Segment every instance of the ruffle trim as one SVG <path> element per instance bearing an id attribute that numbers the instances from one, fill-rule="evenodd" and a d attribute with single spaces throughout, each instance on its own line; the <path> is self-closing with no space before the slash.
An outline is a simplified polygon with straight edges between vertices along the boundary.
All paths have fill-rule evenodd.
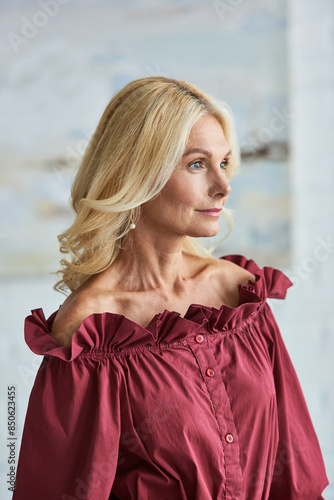
<path id="1" fill-rule="evenodd" d="M 74 332 L 70 346 L 63 346 L 55 339 L 50 334 L 53 322 L 58 311 L 54 312 L 47 320 L 42 308 L 32 310 L 30 315 L 25 319 L 25 340 L 30 349 L 36 354 L 57 357 L 65 361 L 72 361 L 81 354 L 97 352 L 115 353 L 134 348 L 139 348 L 149 344 L 158 345 L 162 342 L 175 342 L 183 340 L 187 335 L 193 334 L 204 325 L 212 332 L 225 332 L 233 329 L 242 323 L 253 313 L 261 307 L 267 298 L 284 299 L 288 289 L 293 283 L 279 270 L 269 267 L 259 268 L 253 260 L 248 260 L 242 255 L 229 255 L 220 258 L 230 261 L 251 272 L 255 277 L 255 282 L 249 280 L 247 285 L 238 285 L 239 291 L 239 301 L 236 309 L 223 305 L 218 309 L 197 304 L 190 305 L 184 317 L 174 311 L 165 310 L 164 312 L 156 314 L 145 328 L 122 315 L 108 312 L 88 315 L 82 322 L 78 330 Z"/>

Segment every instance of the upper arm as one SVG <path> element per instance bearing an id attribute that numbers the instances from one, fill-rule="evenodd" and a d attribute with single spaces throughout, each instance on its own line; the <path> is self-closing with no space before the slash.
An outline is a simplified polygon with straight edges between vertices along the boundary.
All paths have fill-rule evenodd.
<path id="1" fill-rule="evenodd" d="M 80 326 L 83 320 L 93 313 L 101 313 L 109 311 L 113 312 L 117 312 L 117 302 L 112 294 L 107 293 L 99 288 L 91 286 L 77 292 L 75 291 L 68 297 L 60 308 L 54 320 L 51 331 L 51 335 L 62 344 L 67 346 L 71 344 L 73 334 Z"/>
<path id="2" fill-rule="evenodd" d="M 105 356 L 103 361 L 92 356 L 82 357 L 78 353 L 70 360 L 65 360 L 58 356 L 55 348 L 54 355 L 48 356 L 38 370 L 29 400 L 22 437 L 13 500 L 40 499 L 52 500 L 86 498 L 98 500 L 107 498 L 112 487 L 117 467 L 121 424 L 120 419 L 119 387 L 120 377 L 111 357 Z M 99 476 L 100 465 L 108 464 L 108 473 Z M 44 338 L 45 354 L 48 354 L 48 340 Z M 84 496 L 77 493 L 84 482 Z"/>
<path id="3" fill-rule="evenodd" d="M 73 333 L 80 327 L 81 323 L 90 313 L 92 306 L 84 296 L 76 295 L 70 295 L 65 301 L 59 310 L 54 320 L 51 331 L 51 336 L 55 338 L 60 343 L 67 346 L 71 344 Z"/>

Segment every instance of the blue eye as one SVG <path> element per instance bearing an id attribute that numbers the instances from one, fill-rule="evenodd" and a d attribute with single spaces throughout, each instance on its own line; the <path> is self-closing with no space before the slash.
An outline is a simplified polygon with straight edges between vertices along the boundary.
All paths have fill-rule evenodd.
<path id="1" fill-rule="evenodd" d="M 193 163 L 188 166 L 192 168 L 195 170 L 201 170 L 202 166 L 202 163 L 199 161 L 197 161 Z"/>
<path id="2" fill-rule="evenodd" d="M 189 168 L 195 171 L 199 171 L 203 169 L 204 168 L 203 163 L 202 161 L 198 160 L 188 165 L 188 169 Z M 224 160 L 220 165 L 221 169 L 225 171 L 229 165 L 229 160 Z"/>

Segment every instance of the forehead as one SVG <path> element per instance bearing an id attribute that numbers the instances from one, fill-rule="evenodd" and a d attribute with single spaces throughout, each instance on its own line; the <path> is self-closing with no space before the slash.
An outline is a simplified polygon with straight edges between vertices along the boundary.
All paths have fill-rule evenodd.
<path id="1" fill-rule="evenodd" d="M 221 125 L 216 118 L 210 115 L 204 115 L 197 120 L 191 129 L 190 132 L 187 145 L 196 142 L 203 140 L 213 142 L 226 143 L 226 141 L 222 126 Z"/>
<path id="2" fill-rule="evenodd" d="M 200 117 L 191 129 L 183 157 L 188 154 L 194 149 L 204 149 L 220 155 L 222 154 L 226 154 L 230 149 L 229 145 L 226 140 L 222 126 L 216 118 L 210 115 L 207 115 Z"/>

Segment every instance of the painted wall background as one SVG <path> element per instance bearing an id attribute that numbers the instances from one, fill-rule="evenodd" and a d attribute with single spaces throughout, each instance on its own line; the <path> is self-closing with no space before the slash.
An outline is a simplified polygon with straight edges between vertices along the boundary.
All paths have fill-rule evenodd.
<path id="1" fill-rule="evenodd" d="M 333 205 L 330 194 L 334 185 L 330 159 L 333 155 L 330 128 L 333 121 L 333 62 L 334 42 L 333 7 L 329 1 L 321 0 L 315 9 L 310 1 L 219 0 L 215 1 L 163 0 L 159 2 L 144 0 L 109 1 L 105 0 L 17 0 L 0 6 L 2 40 L 1 47 L 2 67 L 0 105 L 0 283 L 2 382 L 0 390 L 1 409 L 0 498 L 10 498 L 6 485 L 7 461 L 6 386 L 15 384 L 17 389 L 18 450 L 29 394 L 41 359 L 29 350 L 23 340 L 23 320 L 33 308 L 42 307 L 49 316 L 65 298 L 52 290 L 59 259 L 57 235 L 70 224 L 72 217 L 68 204 L 70 186 L 76 167 L 106 105 L 113 94 L 130 80 L 156 74 L 188 80 L 228 103 L 233 111 L 243 155 L 242 172 L 233 180 L 229 206 L 235 210 L 235 228 L 231 236 L 217 249 L 216 254 L 241 253 L 263 265 L 280 267 L 296 282 L 285 303 L 271 302 L 299 377 L 323 451 L 329 476 L 334 476 L 333 403 L 332 385 L 333 321 L 331 306 L 333 295 L 330 279 L 333 270 L 332 219 Z M 318 40 L 308 40 L 307 33 L 318 22 Z M 328 487 L 325 496 L 326 500 L 334 498 L 333 490 Z M 310 58 L 316 69 L 310 73 Z M 316 129 L 310 125 L 317 119 Z"/>
<path id="2" fill-rule="evenodd" d="M 112 95 L 130 80 L 147 75 L 161 74 L 191 81 L 229 103 L 234 113 L 242 147 L 250 161 L 245 162 L 244 174 L 236 179 L 229 207 L 236 207 L 236 231 L 226 244 L 226 251 L 241 249 L 264 261 L 287 263 L 289 258 L 289 189 L 286 150 L 289 116 L 287 109 L 286 26 L 284 2 L 245 2 L 237 8 L 224 8 L 220 2 L 165 1 L 161 2 L 137 1 L 117 2 L 89 1 L 83 2 L 71 1 L 60 3 L 55 0 L 49 4 L 25 1 L 16 9 L 11 6 L 5 10 L 7 36 L 4 53 L 5 69 L 2 85 L 2 199 L 3 218 L 1 224 L 4 241 L 0 272 L 4 275 L 17 275 L 46 272 L 57 269 L 58 245 L 55 236 L 69 223 L 71 216 L 67 202 L 70 184 L 75 168 L 104 108 Z M 34 231 L 44 237 L 30 238 Z M 267 159 L 259 161 L 258 150 Z"/>

